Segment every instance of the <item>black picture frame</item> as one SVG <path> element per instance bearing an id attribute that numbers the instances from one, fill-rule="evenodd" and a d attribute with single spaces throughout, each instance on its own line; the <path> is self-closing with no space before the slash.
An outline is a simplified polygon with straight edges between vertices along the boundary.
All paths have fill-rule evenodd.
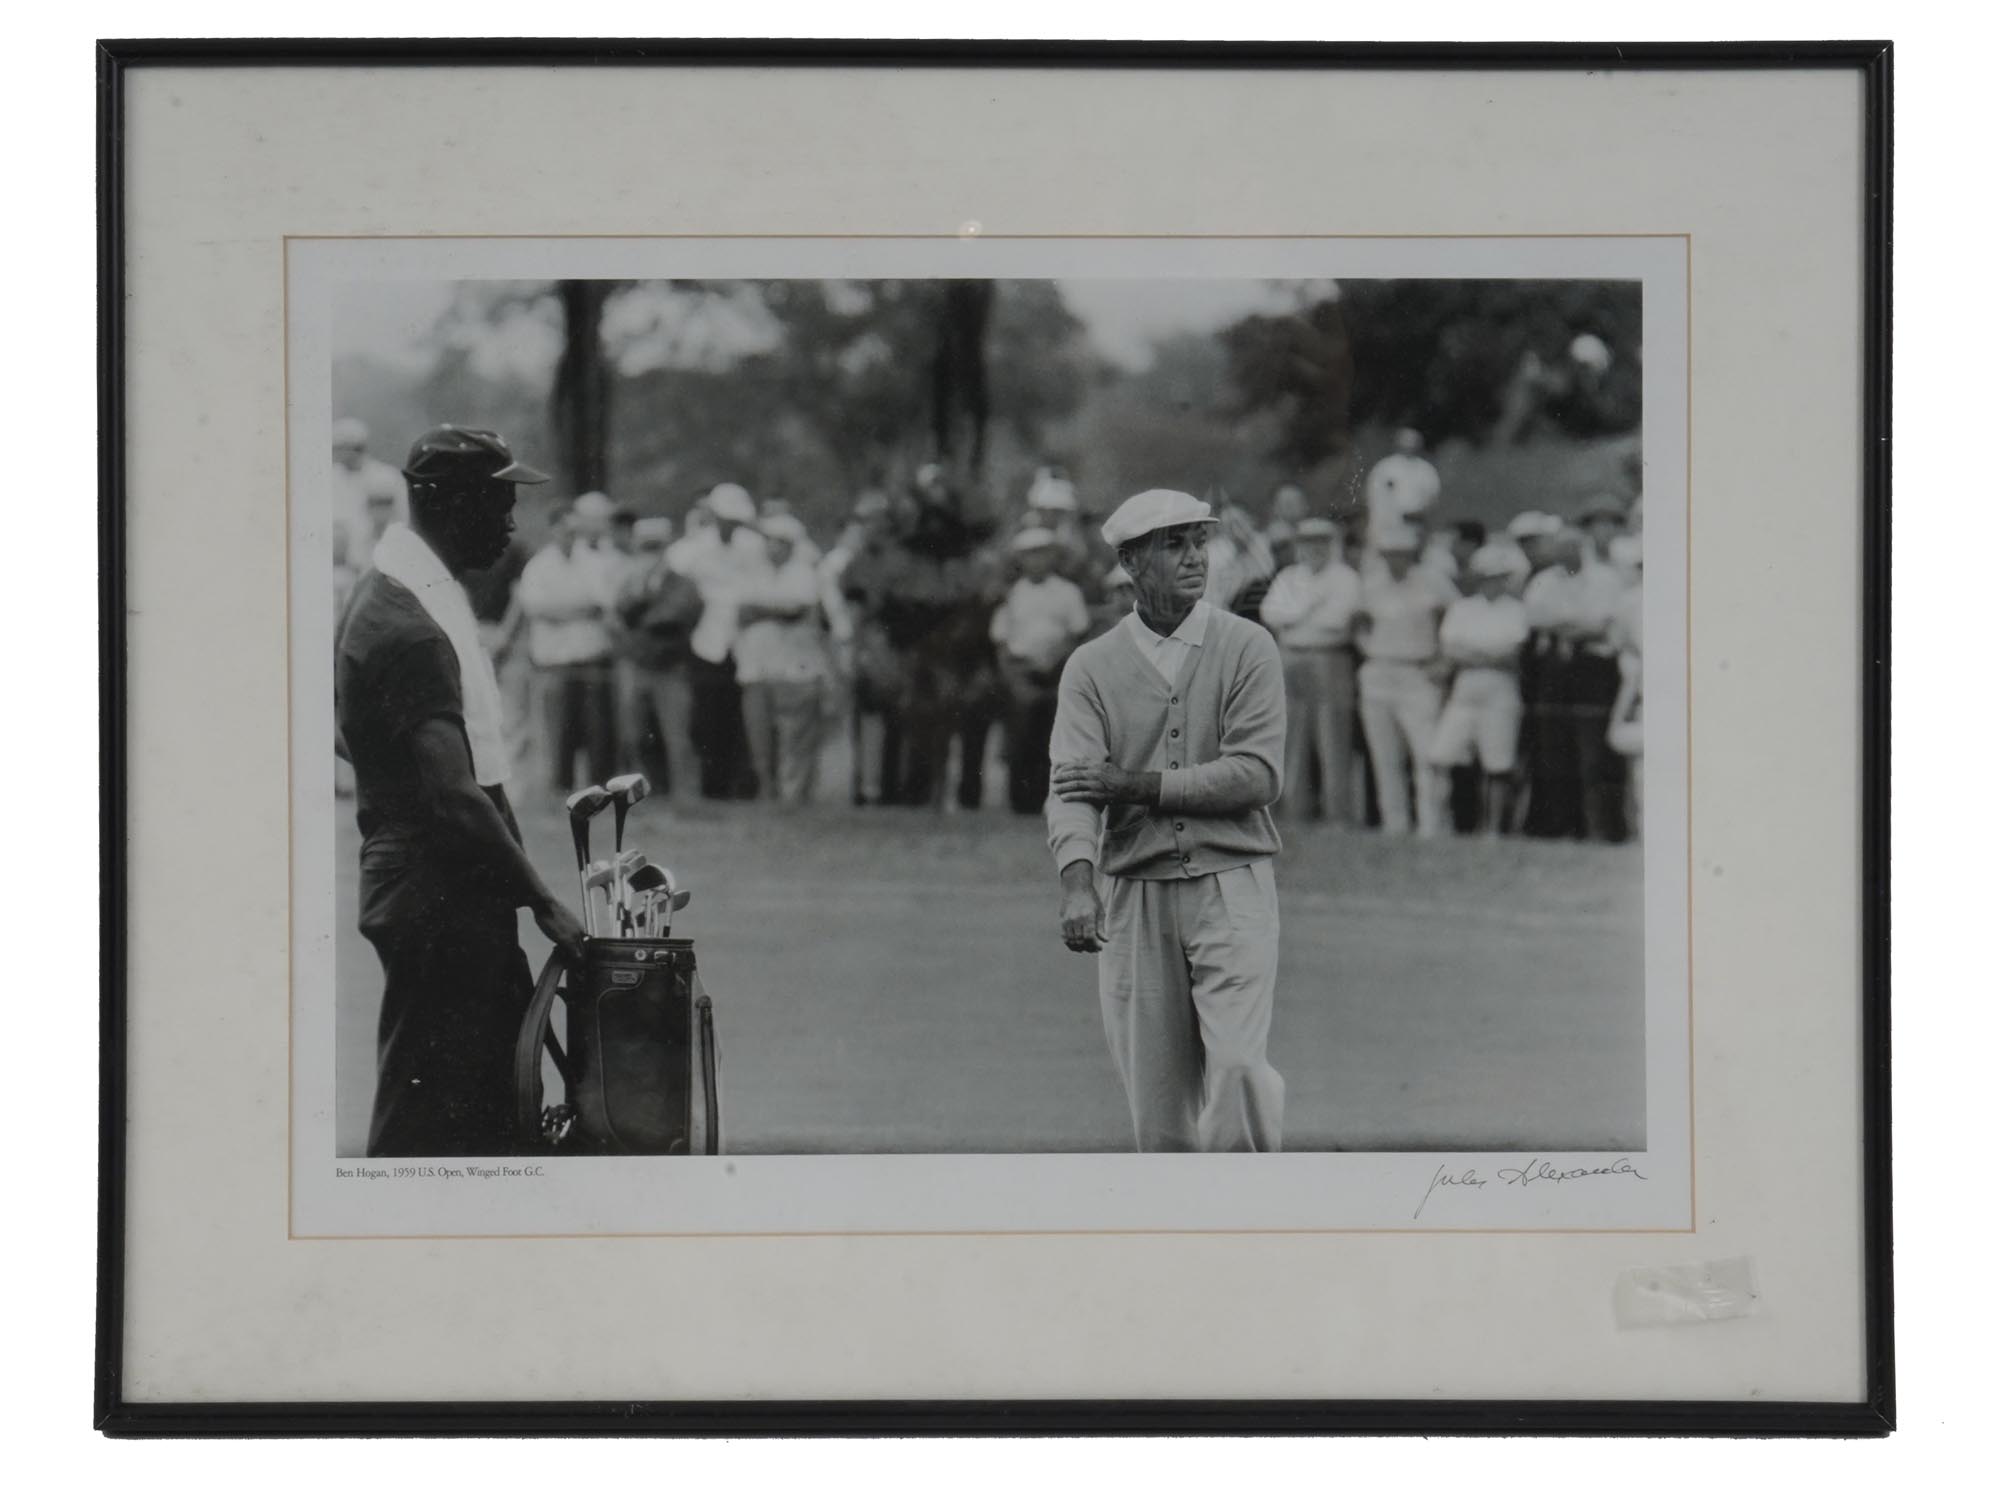
<path id="1" fill-rule="evenodd" d="M 101 859 L 106 874 L 101 941 L 99 1166 L 95 1426 L 108 1436 L 447 1435 L 716 1435 L 1281 1434 L 1879 1436 L 1895 1430 L 1890 1123 L 1889 879 L 1890 500 L 1893 45 L 1885 41 L 1687 43 L 1173 43 L 509 39 L 101 40 L 96 51 L 97 122 L 101 799 Z M 1865 1396 L 1857 1402 L 1274 1400 L 588 1402 L 140 1403 L 123 1395 L 126 1089 L 126 719 L 124 280 L 125 83 L 130 71 L 150 67 L 486 67 L 671 66 L 1353 70 L 1396 69 L 1840 70 L 1857 74 L 1865 94 L 1862 482 L 1862 887 L 1860 895 Z"/>

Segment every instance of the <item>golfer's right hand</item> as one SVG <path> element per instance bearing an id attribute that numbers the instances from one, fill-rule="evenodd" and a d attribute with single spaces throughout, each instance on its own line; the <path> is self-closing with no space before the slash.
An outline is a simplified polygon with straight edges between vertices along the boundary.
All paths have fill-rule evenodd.
<path id="1" fill-rule="evenodd" d="M 1105 939 L 1103 927 L 1104 911 L 1093 883 L 1079 884 L 1065 883 L 1061 912 L 1061 927 L 1065 946 L 1074 952 L 1094 953 L 1099 951 Z"/>
<path id="2" fill-rule="evenodd" d="M 573 966 L 580 965 L 584 959 L 586 934 L 578 918 L 562 903 L 553 900 L 545 906 L 535 909 L 533 916 L 539 929 L 563 954 L 567 962 Z"/>

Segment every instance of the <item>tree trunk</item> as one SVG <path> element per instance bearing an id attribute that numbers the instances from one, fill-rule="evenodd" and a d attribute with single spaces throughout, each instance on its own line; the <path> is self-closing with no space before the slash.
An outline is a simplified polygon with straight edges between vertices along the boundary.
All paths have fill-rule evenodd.
<path id="1" fill-rule="evenodd" d="M 986 280 L 950 280 L 942 283 L 932 375 L 932 427 L 938 461 L 952 478 L 955 490 L 963 496 L 976 488 L 985 455 L 988 403 L 985 338 L 994 299 L 994 283 Z"/>
<path id="2" fill-rule="evenodd" d="M 610 372 L 601 337 L 602 314 L 614 282 L 570 280 L 556 283 L 564 318 L 564 343 L 557 367 L 552 393 L 552 425 L 558 445 L 560 474 L 574 494 L 605 490 L 609 483 Z"/>

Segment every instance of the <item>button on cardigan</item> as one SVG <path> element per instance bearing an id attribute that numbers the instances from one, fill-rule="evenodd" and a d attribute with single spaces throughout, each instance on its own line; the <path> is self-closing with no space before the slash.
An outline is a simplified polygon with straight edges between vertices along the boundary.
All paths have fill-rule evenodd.
<path id="1" fill-rule="evenodd" d="M 1178 879 L 1212 874 L 1271 857 L 1281 844 L 1268 807 L 1279 798 L 1285 731 L 1285 701 L 1279 652 L 1260 625 L 1201 603 L 1202 620 L 1175 634 L 1191 647 L 1173 684 L 1164 680 L 1143 651 L 1131 626 L 1111 630 L 1072 653 L 1062 675 L 1050 750 L 1051 764 L 1110 761 L 1126 771 L 1162 773 L 1158 806 L 1115 804 L 1104 810 L 1050 796 L 1047 808 L 1049 844 L 1059 869 L 1078 859 L 1093 860 L 1105 874 L 1138 879 Z"/>

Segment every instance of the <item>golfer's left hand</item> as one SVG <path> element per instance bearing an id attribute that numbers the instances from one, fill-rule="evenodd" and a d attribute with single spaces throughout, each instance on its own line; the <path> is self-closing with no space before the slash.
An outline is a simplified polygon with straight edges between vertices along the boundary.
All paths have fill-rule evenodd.
<path id="1" fill-rule="evenodd" d="M 1056 768 L 1052 774 L 1052 788 L 1061 801 L 1082 802 L 1099 807 L 1130 799 L 1130 780 L 1123 770 L 1107 759 L 1098 763 L 1069 763 Z"/>

